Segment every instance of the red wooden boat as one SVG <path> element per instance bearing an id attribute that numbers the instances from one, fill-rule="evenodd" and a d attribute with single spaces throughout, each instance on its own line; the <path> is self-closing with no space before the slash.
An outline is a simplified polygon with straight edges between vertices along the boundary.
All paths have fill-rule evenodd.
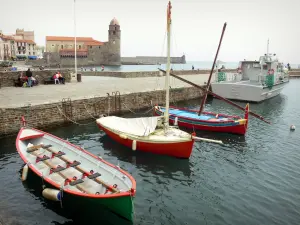
<path id="1" fill-rule="evenodd" d="M 192 129 L 219 132 L 233 133 L 236 134 L 245 135 L 247 130 L 248 124 L 249 104 L 247 104 L 245 108 L 245 113 L 244 118 L 237 116 L 231 116 L 223 114 L 219 114 L 211 112 L 202 112 L 198 117 L 198 111 L 184 108 L 170 107 L 169 112 L 169 120 L 171 124 L 180 126 Z M 165 107 L 155 106 L 154 111 L 155 116 L 162 116 L 165 111 Z"/>
<path id="2" fill-rule="evenodd" d="M 160 117 L 129 118 L 124 118 L 113 116 L 102 117 L 96 120 L 97 126 L 114 140 L 130 148 L 135 151 L 136 150 L 171 156 L 181 158 L 189 158 L 192 152 L 193 144 L 195 139 L 220 143 L 222 142 L 195 137 L 194 133 L 192 134 L 182 131 L 176 127 L 169 126 L 169 114 L 165 112 L 164 118 Z M 167 58 L 166 81 L 166 108 L 169 108 L 169 91 L 170 57 L 170 38 L 171 16 L 171 4 L 169 1 L 167 12 L 167 23 L 168 45 Z"/>

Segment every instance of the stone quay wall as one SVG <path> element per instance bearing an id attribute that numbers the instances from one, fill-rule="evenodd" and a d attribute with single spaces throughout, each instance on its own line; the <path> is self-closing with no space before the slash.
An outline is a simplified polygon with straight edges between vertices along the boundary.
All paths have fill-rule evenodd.
<path id="1" fill-rule="evenodd" d="M 15 135 L 19 130 L 21 125 L 20 120 L 21 116 L 25 116 L 28 126 L 40 129 L 45 129 L 70 123 L 85 124 L 80 122 L 89 119 L 91 124 L 102 114 L 117 114 L 140 109 L 150 109 L 156 104 L 165 104 L 165 91 L 161 90 L 162 91 L 141 92 L 109 97 L 97 97 L 72 101 L 71 99 L 62 99 L 62 101 L 57 103 L 46 104 L 31 106 L 30 105 L 17 108 L 4 108 L 0 109 L 0 138 L 9 135 Z M 170 90 L 170 99 L 175 102 L 202 97 L 203 92 L 196 88 L 192 87 L 186 88 L 175 88 Z"/>
<path id="2" fill-rule="evenodd" d="M 160 72 L 161 71 L 145 71 L 131 72 L 127 72 L 107 71 L 78 71 L 78 73 L 80 73 L 84 76 L 102 76 L 111 77 L 128 78 L 147 77 L 153 77 L 162 76 Z M 190 75 L 209 74 L 210 72 L 210 70 L 174 70 L 172 73 L 176 75 Z M 227 72 L 236 72 L 236 70 L 234 69 L 228 69 L 223 71 Z"/>
<path id="3" fill-rule="evenodd" d="M 19 71 L 7 71 L 5 72 L 0 72 L 0 88 L 3 87 L 10 87 L 14 86 L 14 79 L 18 79 L 19 76 L 21 72 Z M 33 69 L 32 73 L 35 78 L 37 74 L 38 75 L 37 78 L 39 82 L 39 84 L 43 84 L 45 79 L 47 79 L 52 76 L 56 71 L 57 70 L 52 70 L 34 71 Z M 69 70 L 60 70 L 61 73 L 65 79 L 66 82 L 70 82 L 71 78 L 71 71 Z"/>

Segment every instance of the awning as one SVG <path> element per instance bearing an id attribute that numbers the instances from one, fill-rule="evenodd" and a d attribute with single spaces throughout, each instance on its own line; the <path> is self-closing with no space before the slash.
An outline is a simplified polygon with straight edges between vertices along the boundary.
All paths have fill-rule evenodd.
<path id="1" fill-rule="evenodd" d="M 28 59 L 37 59 L 37 56 L 28 56 Z"/>
<path id="2" fill-rule="evenodd" d="M 16 55 L 16 58 L 27 58 L 27 56 L 25 55 Z"/>

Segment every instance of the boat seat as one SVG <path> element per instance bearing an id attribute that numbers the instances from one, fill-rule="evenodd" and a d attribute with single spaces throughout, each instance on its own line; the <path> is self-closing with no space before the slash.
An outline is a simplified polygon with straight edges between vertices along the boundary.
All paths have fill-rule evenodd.
<path id="1" fill-rule="evenodd" d="M 27 147 L 27 151 L 28 153 L 33 152 L 43 147 L 43 145 L 34 145 L 30 147 Z"/>
<path id="2" fill-rule="evenodd" d="M 95 173 L 88 176 L 86 176 L 90 179 L 94 179 L 100 176 L 101 176 L 101 174 L 97 172 Z"/>
<path id="3" fill-rule="evenodd" d="M 72 186 L 85 182 L 81 179 L 79 179 L 74 181 L 73 181 L 69 183 L 71 186 Z"/>
<path id="4" fill-rule="evenodd" d="M 36 159 L 36 163 L 41 162 L 39 161 L 44 161 L 50 159 L 50 157 L 49 157 L 45 155 L 42 157 L 37 156 Z"/>
<path id="5" fill-rule="evenodd" d="M 81 164 L 81 163 L 75 160 L 71 163 L 67 161 L 63 160 L 64 161 L 67 163 L 67 167 L 75 167 Z"/>
<path id="6" fill-rule="evenodd" d="M 55 173 L 60 172 L 68 168 L 64 167 L 58 165 L 56 168 L 51 168 L 50 173 L 51 175 L 51 173 Z"/>
<path id="7" fill-rule="evenodd" d="M 57 157 L 59 157 L 65 155 L 65 153 L 60 151 L 57 153 L 52 152 L 52 158 Z"/>
<path id="8" fill-rule="evenodd" d="M 50 144 L 48 145 L 43 145 L 42 148 L 46 149 L 50 147 L 52 147 L 52 145 Z"/>

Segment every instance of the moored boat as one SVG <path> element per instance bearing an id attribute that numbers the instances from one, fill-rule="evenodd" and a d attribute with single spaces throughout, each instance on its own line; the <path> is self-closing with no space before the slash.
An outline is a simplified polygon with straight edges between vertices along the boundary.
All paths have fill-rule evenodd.
<path id="1" fill-rule="evenodd" d="M 163 117 L 154 117 L 132 118 L 124 118 L 113 116 L 102 117 L 96 120 L 97 126 L 114 140 L 119 143 L 131 148 L 135 151 L 135 150 L 170 156 L 181 158 L 189 158 L 192 152 L 193 145 L 195 139 L 221 143 L 223 142 L 195 137 L 195 133 L 190 134 L 181 130 L 176 127 L 169 126 L 169 116 L 167 109 Z M 165 85 L 166 97 L 165 106 L 168 110 L 169 106 L 170 60 L 171 16 L 171 2 L 169 1 L 167 9 L 167 28 L 168 44 L 167 53 L 166 76 Z"/>
<path id="2" fill-rule="evenodd" d="M 193 110 L 185 108 L 170 107 L 169 112 L 169 120 L 171 124 L 197 130 L 202 130 L 218 132 L 223 132 L 236 134 L 245 135 L 248 127 L 249 104 L 247 104 L 245 108 L 245 113 L 244 118 L 237 116 L 233 116 L 224 114 L 209 112 L 202 112 L 199 116 L 197 110 Z M 166 112 L 165 107 L 155 106 L 154 111 L 155 116 L 161 116 Z"/>
<path id="3" fill-rule="evenodd" d="M 163 118 L 159 117 L 128 118 L 124 118 L 113 116 L 108 116 L 97 119 L 97 126 L 115 141 L 128 147 L 135 151 L 135 150 L 170 156 L 181 158 L 189 158 L 192 152 L 193 144 L 194 143 L 193 134 L 182 131 L 175 127 L 169 127 L 166 131 L 163 125 Z"/>
<path id="4" fill-rule="evenodd" d="M 239 66 L 236 73 L 232 74 L 219 71 L 215 74 L 215 81 L 211 83 L 212 91 L 216 94 L 228 99 L 235 100 L 258 103 L 274 97 L 279 95 L 283 89 L 289 81 L 289 75 L 288 70 L 283 63 L 278 60 L 276 54 L 270 54 L 267 49 L 267 54 L 260 56 L 259 60 L 245 61 L 240 61 Z M 268 45 L 269 47 L 269 40 Z"/>
<path id="5" fill-rule="evenodd" d="M 136 183 L 133 177 L 122 169 L 107 162 L 100 157 L 97 157 L 81 148 L 55 136 L 42 131 L 31 128 L 22 127 L 20 130 L 16 140 L 16 148 L 23 161 L 26 163 L 23 169 L 22 176 L 23 181 L 27 180 L 29 170 L 42 179 L 44 185 L 42 195 L 47 199 L 60 202 L 65 207 L 85 209 L 89 207 L 94 208 L 106 208 L 124 218 L 133 222 L 134 207 L 133 202 L 136 190 Z"/>

